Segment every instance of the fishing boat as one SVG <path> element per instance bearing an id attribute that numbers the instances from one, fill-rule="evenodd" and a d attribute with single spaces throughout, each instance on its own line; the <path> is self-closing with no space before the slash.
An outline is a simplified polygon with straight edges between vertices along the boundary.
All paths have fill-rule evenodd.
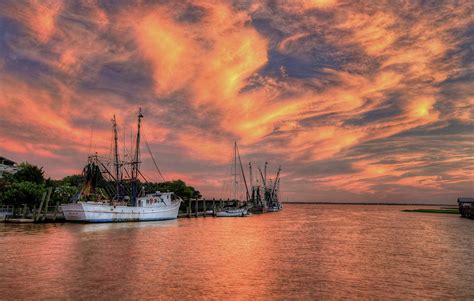
<path id="1" fill-rule="evenodd" d="M 281 165 L 278 170 L 274 181 L 272 186 L 271 184 L 269 188 L 266 189 L 268 190 L 267 197 L 268 212 L 277 212 L 283 209 L 283 205 L 282 204 L 279 200 L 279 189 L 280 179 Z"/>
<path id="2" fill-rule="evenodd" d="M 267 162 L 265 162 L 264 173 L 259 166 L 258 170 L 261 177 L 262 186 L 259 184 L 258 179 L 256 185 L 253 184 L 252 166 L 249 162 L 250 184 L 252 188 L 252 192 L 248 201 L 249 207 L 249 212 L 253 214 L 260 214 L 268 212 L 276 212 L 281 211 L 283 207 L 278 197 L 280 179 L 281 165 L 279 168 L 276 175 L 274 180 L 270 179 L 267 179 Z"/>
<path id="3" fill-rule="evenodd" d="M 141 175 L 140 168 L 140 136 L 141 120 L 143 116 L 140 108 L 138 116 L 138 123 L 135 150 L 133 159 L 129 162 L 120 161 L 118 150 L 118 142 L 117 125 L 115 117 L 112 119 L 114 134 L 114 159 L 113 168 L 115 173 L 110 172 L 110 166 L 104 163 L 103 159 L 97 155 L 89 156 L 88 163 L 84 169 L 83 173 L 86 179 L 86 182 L 81 191 L 72 203 L 62 205 L 62 209 L 66 221 L 95 223 L 102 222 L 117 222 L 150 221 L 167 220 L 176 219 L 182 199 L 171 192 L 163 192 L 157 191 L 153 193 L 146 194 L 143 190 L 139 192 L 138 185 L 139 185 L 138 176 Z M 110 200 L 96 187 L 102 176 L 106 176 L 110 180 L 115 183 L 115 188 L 114 195 Z M 125 166 L 130 166 L 130 172 L 123 170 Z M 131 175 L 129 179 L 124 179 L 124 173 Z M 125 193 L 128 188 L 130 188 L 130 197 Z"/>

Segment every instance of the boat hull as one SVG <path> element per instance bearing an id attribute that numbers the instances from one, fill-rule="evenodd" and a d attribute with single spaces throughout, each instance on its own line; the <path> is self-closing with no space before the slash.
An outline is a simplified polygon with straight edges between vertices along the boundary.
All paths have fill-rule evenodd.
<path id="1" fill-rule="evenodd" d="M 177 218 L 180 202 L 175 202 L 168 206 L 158 207 L 143 207 L 121 206 L 115 206 L 105 203 L 96 203 L 92 202 L 82 203 L 78 203 L 62 205 L 63 214 L 66 221 L 73 222 L 98 223 L 103 222 L 123 222 L 146 221 L 173 220 Z"/>
<path id="2" fill-rule="evenodd" d="M 283 209 L 283 205 L 280 203 L 279 203 L 276 205 L 268 207 L 268 212 L 277 212 Z"/>
<path id="3" fill-rule="evenodd" d="M 248 210 L 246 209 L 238 209 L 236 210 L 227 210 L 217 211 L 215 214 L 216 217 L 243 217 L 248 215 Z"/>
<path id="4" fill-rule="evenodd" d="M 255 206 L 250 208 L 249 207 L 249 212 L 253 214 L 262 214 L 267 212 L 268 210 L 268 208 L 261 206 Z"/>

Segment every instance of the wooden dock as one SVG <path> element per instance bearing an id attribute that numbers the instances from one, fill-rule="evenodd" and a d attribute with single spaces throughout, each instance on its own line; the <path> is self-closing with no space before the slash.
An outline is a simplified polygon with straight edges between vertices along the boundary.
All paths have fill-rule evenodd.
<path id="1" fill-rule="evenodd" d="M 45 223 L 64 222 L 65 220 L 59 202 L 52 206 L 50 205 L 51 193 L 51 189 L 43 194 L 41 201 L 38 207 L 29 208 L 25 203 L 21 208 L 15 208 L 10 206 L 3 208 L 4 216 L 0 221 L 12 223 Z M 226 199 L 217 199 L 185 199 L 181 204 L 180 209 L 178 214 L 178 218 L 205 217 L 212 217 L 217 209 L 229 206 L 235 206 L 237 205 L 235 200 Z"/>
<path id="2" fill-rule="evenodd" d="M 196 217 L 204 217 L 213 216 L 217 209 L 222 208 L 228 206 L 236 206 L 236 201 L 228 199 L 226 200 L 222 199 L 218 199 L 212 198 L 214 199 L 187 199 L 182 202 L 178 216 L 178 218 L 182 218 L 187 217 L 187 218 Z"/>
<path id="3" fill-rule="evenodd" d="M 37 223 L 60 222 L 64 222 L 64 216 L 61 210 L 59 202 L 52 206 L 49 205 L 50 203 L 52 188 L 49 188 L 47 192 L 43 193 L 41 201 L 38 207 L 34 206 L 31 210 L 25 203 L 21 208 L 16 208 L 16 209 L 12 206 L 10 206 L 6 209 L 8 212 L 2 221 L 12 223 Z"/>

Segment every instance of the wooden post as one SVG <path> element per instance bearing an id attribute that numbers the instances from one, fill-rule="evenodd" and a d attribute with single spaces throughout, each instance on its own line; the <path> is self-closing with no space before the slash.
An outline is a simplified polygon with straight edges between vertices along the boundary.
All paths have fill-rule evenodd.
<path id="1" fill-rule="evenodd" d="M 195 208 L 196 212 L 195 213 L 195 217 L 198 217 L 198 212 L 199 208 L 198 205 L 199 207 L 198 201 L 196 198 L 195 203 Z"/>
<path id="2" fill-rule="evenodd" d="M 206 217 L 207 206 L 206 205 L 206 201 L 207 200 L 203 199 L 203 203 L 204 201 L 203 205 L 204 215 L 202 216 Z"/>
<path id="3" fill-rule="evenodd" d="M 52 187 L 49 187 L 47 195 L 45 205 L 44 214 L 45 215 L 41 216 L 41 221 L 45 221 L 48 210 L 48 207 L 51 195 L 52 189 Z"/>
<path id="4" fill-rule="evenodd" d="M 27 209 L 27 204 L 23 204 L 23 211 L 21 215 L 23 219 L 24 218 L 26 217 Z"/>
<path id="5" fill-rule="evenodd" d="M 191 204 L 191 198 L 188 198 L 188 207 L 187 205 L 188 213 L 188 218 L 192 217 L 191 216 L 192 207 Z"/>
<path id="6" fill-rule="evenodd" d="M 56 205 L 54 211 L 53 217 L 53 221 L 56 221 L 57 215 L 58 210 L 59 212 L 59 202 L 56 202 Z"/>
<path id="7" fill-rule="evenodd" d="M 45 200 L 46 196 L 46 192 L 44 192 L 42 196 L 42 197 L 38 210 L 37 209 L 34 213 L 33 219 L 35 222 L 39 220 L 39 217 L 42 211 L 43 204 Z"/>
<path id="8" fill-rule="evenodd" d="M 213 208 L 212 206 L 213 210 L 213 216 L 215 216 L 216 211 L 215 198 L 213 198 L 212 204 Z"/>

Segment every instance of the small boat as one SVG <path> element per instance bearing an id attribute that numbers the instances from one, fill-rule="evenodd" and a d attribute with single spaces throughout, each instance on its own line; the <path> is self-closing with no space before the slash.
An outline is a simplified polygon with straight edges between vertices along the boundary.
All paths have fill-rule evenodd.
<path id="1" fill-rule="evenodd" d="M 277 212 L 283 209 L 283 205 L 280 203 L 275 203 L 268 207 L 268 212 Z"/>
<path id="2" fill-rule="evenodd" d="M 245 208 L 228 208 L 230 209 L 226 209 L 220 210 L 215 212 L 215 216 L 218 217 L 241 217 L 248 216 L 249 214 L 248 210 Z"/>
<path id="3" fill-rule="evenodd" d="M 261 205 L 255 205 L 251 207 L 250 206 L 249 211 L 253 214 L 260 214 L 265 213 L 269 211 L 269 208 L 266 207 Z"/>
<path id="4" fill-rule="evenodd" d="M 242 202 L 238 197 L 239 191 L 238 185 L 241 175 L 244 183 L 247 198 L 248 198 L 248 189 L 244 173 L 239 151 L 236 141 L 234 144 L 234 157 L 232 166 L 231 171 L 231 175 L 233 176 L 232 183 L 232 189 L 233 195 L 232 197 L 233 205 L 219 208 L 216 208 L 214 215 L 216 217 L 241 217 L 249 215 L 249 211 L 246 200 Z M 242 172 L 239 175 L 239 169 Z"/>

